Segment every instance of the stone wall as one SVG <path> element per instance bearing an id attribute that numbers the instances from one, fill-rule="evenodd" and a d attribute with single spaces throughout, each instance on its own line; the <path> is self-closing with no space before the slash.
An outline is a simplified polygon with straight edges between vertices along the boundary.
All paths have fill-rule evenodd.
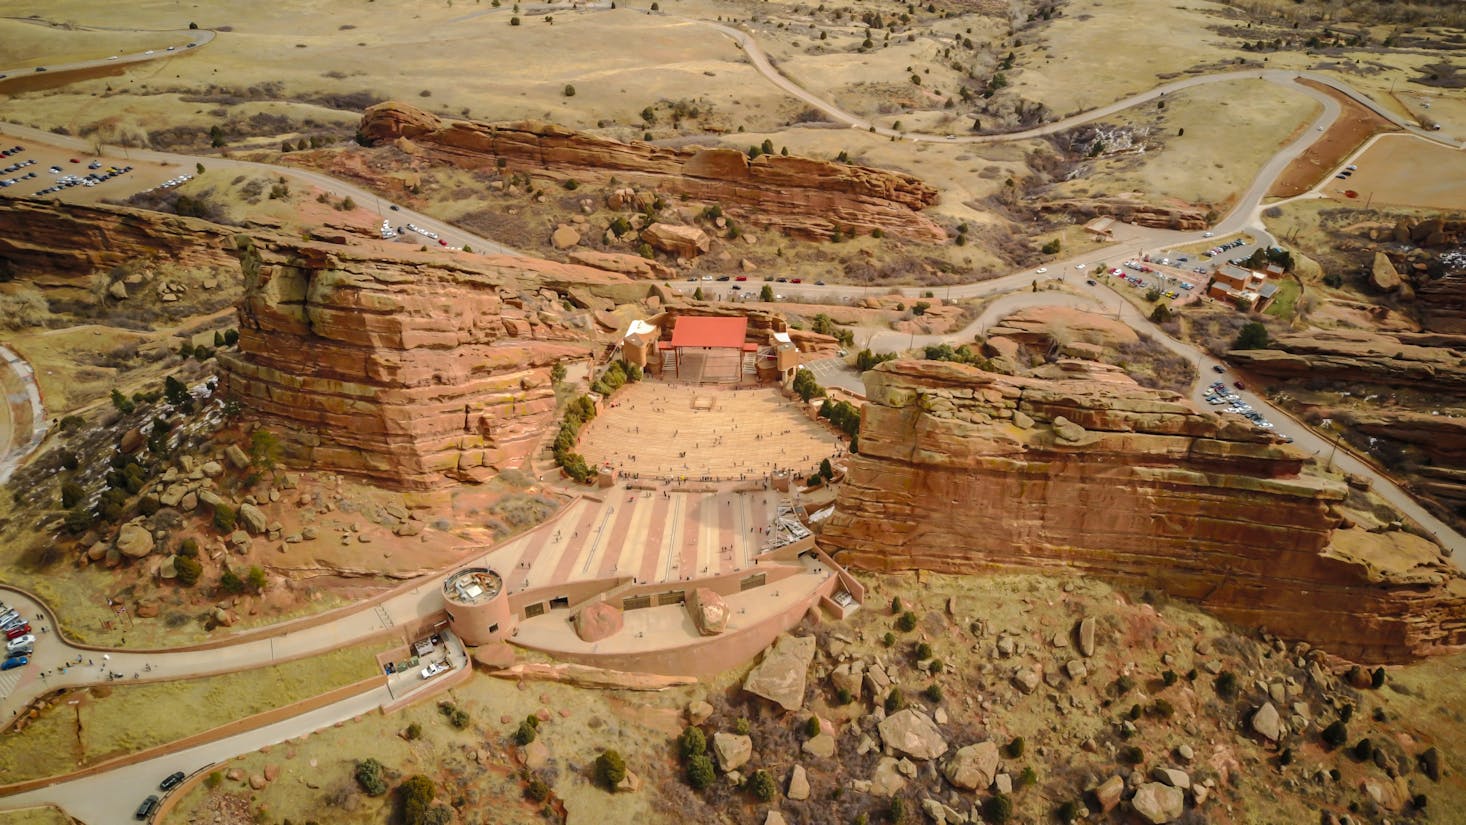
<path id="1" fill-rule="evenodd" d="M 897 360 L 869 372 L 859 449 L 819 541 L 846 564 L 880 570 L 923 568 L 952 572 L 1047 570 L 1100 577 L 1193 600 L 1225 618 L 1325 646 L 1329 651 L 1370 661 L 1394 661 L 1460 647 L 1466 640 L 1466 581 L 1422 538 L 1398 532 L 1383 536 L 1338 528 L 1345 485 L 1331 478 L 1302 474 L 1303 455 L 1240 422 L 1197 411 L 1175 393 L 1141 388 L 1099 367 L 1100 379 L 1042 380 L 1001 375 L 955 364 Z"/>

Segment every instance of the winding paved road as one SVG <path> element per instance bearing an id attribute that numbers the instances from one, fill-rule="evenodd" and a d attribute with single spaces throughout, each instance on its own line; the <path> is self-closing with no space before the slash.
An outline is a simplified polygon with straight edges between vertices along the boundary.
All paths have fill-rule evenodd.
<path id="1" fill-rule="evenodd" d="M 92 683 L 107 669 L 144 678 L 169 679 L 256 666 L 349 643 L 381 629 L 379 614 L 366 609 L 323 625 L 266 639 L 246 642 L 207 652 L 111 653 L 106 667 L 73 667 L 62 675 L 53 673 L 62 663 L 86 652 L 71 649 L 53 633 L 38 646 L 38 664 L 0 707 L 6 713 L 41 690 Z M 174 770 L 189 771 L 344 719 L 389 701 L 386 688 L 233 737 L 131 766 L 3 799 L 0 810 L 54 803 L 91 825 L 128 821 L 134 804 L 162 776 Z M 901 350 L 913 344 L 968 341 L 981 329 L 1018 308 L 1037 306 L 1069 306 L 1109 312 L 1195 365 L 1203 377 L 1217 362 L 1190 345 L 1170 338 L 1109 287 L 1089 285 L 1073 273 L 1076 264 L 1129 255 L 1128 250 L 1157 249 L 1198 240 L 1197 234 L 1123 227 L 1121 240 L 1112 246 L 1048 266 L 1070 280 L 1067 291 L 1021 292 L 1037 277 L 1031 269 L 985 282 L 952 286 L 947 294 L 962 298 L 1014 293 L 993 301 L 967 328 L 945 336 L 916 336 L 888 331 L 874 332 L 870 344 L 874 350 Z M 1272 242 L 1261 225 L 1262 200 L 1275 177 L 1339 116 L 1339 105 L 1332 97 L 1294 82 L 1305 77 L 1330 86 L 1419 137 L 1461 148 L 1399 118 L 1337 80 L 1305 72 L 1239 71 L 1187 78 L 1045 126 L 1005 135 L 924 135 L 874 126 L 875 134 L 914 140 L 960 143 L 995 143 L 1049 135 L 1192 86 L 1256 77 L 1285 85 L 1322 102 L 1323 112 L 1307 129 L 1266 163 L 1235 207 L 1214 229 L 1218 235 L 1246 230 Z M 133 149 L 130 157 L 191 169 L 199 161 L 215 168 L 281 175 L 363 203 L 380 202 L 377 194 L 313 171 L 216 157 L 201 157 Z M 870 132 L 873 124 L 802 88 L 776 70 L 751 35 L 721 24 L 694 19 L 733 38 L 764 78 L 838 122 Z M 1370 478 L 1378 494 L 1438 537 L 1448 549 L 1464 547 L 1462 537 L 1431 516 L 1385 476 L 1342 449 L 1334 461 L 1340 468 Z M 393 223 L 411 222 L 436 232 L 455 246 L 471 242 L 479 251 L 519 256 L 520 252 L 423 214 L 399 209 Z M 437 578 L 432 577 L 384 604 L 389 620 L 402 621 L 436 610 Z M 1332 444 L 1250 393 L 1246 400 L 1273 420 L 1278 432 L 1294 437 L 1296 446 L 1320 454 Z M 0 124 L 0 133 L 84 151 L 91 149 L 85 142 L 15 125 Z M 783 292 L 832 299 L 858 297 L 864 290 L 854 286 L 778 285 Z M 54 628 L 48 609 L 7 590 L 5 600 L 22 603 Z M 47 67 L 59 73 L 125 62 L 120 58 Z M 128 56 L 125 63 L 176 56 L 178 51 Z M 199 31 L 200 47 L 213 39 L 213 32 Z M 1199 401 L 1204 381 L 1199 381 L 1192 397 Z M 908 287 L 902 293 L 916 296 L 922 290 Z M 40 669 L 54 674 L 41 683 Z"/>

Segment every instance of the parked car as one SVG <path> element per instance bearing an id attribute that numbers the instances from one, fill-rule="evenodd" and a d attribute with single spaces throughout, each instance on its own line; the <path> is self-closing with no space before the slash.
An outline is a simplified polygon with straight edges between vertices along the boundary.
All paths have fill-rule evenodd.
<path id="1" fill-rule="evenodd" d="M 166 777 L 159 785 L 159 789 L 166 792 L 176 787 L 183 782 L 185 775 L 181 770 Z"/>
<path id="2" fill-rule="evenodd" d="M 135 818 L 140 821 L 148 819 L 156 809 L 159 803 L 159 797 L 156 795 L 149 795 L 139 806 L 135 814 Z"/>
<path id="3" fill-rule="evenodd" d="M 1213 365 L 1212 372 L 1220 374 L 1225 373 L 1225 368 L 1220 365 Z"/>
<path id="4" fill-rule="evenodd" d="M 1241 381 L 1236 381 L 1233 385 L 1236 389 L 1241 390 L 1245 390 L 1245 384 Z"/>
<path id="5" fill-rule="evenodd" d="M 0 671 L 5 671 L 25 666 L 28 662 L 28 656 L 21 655 L 8 658 L 0 665 Z"/>
<path id="6" fill-rule="evenodd" d="M 13 654 L 19 651 L 32 648 L 36 640 L 34 634 L 26 634 L 10 640 L 7 643 L 7 652 Z"/>
<path id="7" fill-rule="evenodd" d="M 30 633 L 31 629 L 31 625 L 27 623 L 5 631 L 6 639 L 11 640 Z"/>

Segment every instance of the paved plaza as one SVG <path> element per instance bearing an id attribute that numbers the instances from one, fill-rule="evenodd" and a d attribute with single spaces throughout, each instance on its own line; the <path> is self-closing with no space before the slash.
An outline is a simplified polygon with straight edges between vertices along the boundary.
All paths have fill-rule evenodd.
<path id="1" fill-rule="evenodd" d="M 592 466 L 614 469 L 625 477 L 644 480 L 703 480 L 732 481 L 763 479 L 776 469 L 792 470 L 799 479 L 816 472 L 822 459 L 835 455 L 840 445 L 836 435 L 809 418 L 777 389 L 679 386 L 648 380 L 621 388 L 605 410 L 581 432 L 580 452 Z"/>

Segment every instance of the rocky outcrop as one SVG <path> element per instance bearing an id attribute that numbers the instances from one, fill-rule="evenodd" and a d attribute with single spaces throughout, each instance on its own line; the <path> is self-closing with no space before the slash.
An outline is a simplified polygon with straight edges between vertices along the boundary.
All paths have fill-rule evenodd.
<path id="1" fill-rule="evenodd" d="M 1035 205 L 1041 213 L 1055 213 L 1069 215 L 1077 219 L 1090 219 L 1096 217 L 1111 217 L 1134 225 L 1157 228 L 1183 230 L 1202 230 L 1209 226 L 1205 207 L 1169 206 L 1151 203 L 1131 198 L 1117 196 L 1101 198 L 1078 198 L 1058 199 L 1039 202 Z"/>
<path id="2" fill-rule="evenodd" d="M 1466 359 L 1460 355 L 1466 348 L 1466 335 L 1422 333 L 1391 333 L 1345 330 L 1311 330 L 1307 333 L 1281 335 L 1266 349 L 1228 351 L 1227 360 L 1245 371 L 1271 377 L 1290 378 L 1413 387 L 1459 394 L 1466 391 Z"/>
<path id="3" fill-rule="evenodd" d="M 927 241 L 945 240 L 945 232 L 921 211 L 937 203 L 938 191 L 913 176 L 866 167 L 793 156 L 764 155 L 752 160 L 738 149 L 662 147 L 640 142 L 624 143 L 538 122 L 488 123 L 445 120 L 401 102 L 390 101 L 366 109 L 358 130 L 363 140 L 373 144 L 389 143 L 405 137 L 421 150 L 441 160 L 472 169 L 495 169 L 502 160 L 504 170 L 581 183 L 607 184 L 612 179 L 639 187 L 649 187 L 692 201 L 720 205 L 725 212 L 742 221 L 806 237 L 830 237 L 834 232 L 868 234 L 876 228 L 890 234 Z"/>
<path id="4" fill-rule="evenodd" d="M 568 260 L 572 263 L 622 274 L 637 279 L 666 279 L 674 276 L 676 271 L 665 265 L 639 255 L 600 252 L 589 250 L 573 250 L 568 255 Z"/>
<path id="5" fill-rule="evenodd" d="M 710 248 L 710 239 L 702 230 L 694 226 L 663 223 L 654 223 L 642 231 L 641 238 L 657 250 L 668 253 L 679 258 L 690 259 L 707 252 Z"/>
<path id="6" fill-rule="evenodd" d="M 1383 292 L 1397 292 L 1402 284 L 1400 275 L 1386 254 L 1377 251 L 1374 256 L 1370 271 L 1369 282 L 1374 289 Z"/>
<path id="7" fill-rule="evenodd" d="M 954 572 L 1048 569 L 1164 589 L 1241 624 L 1261 626 L 1362 660 L 1397 661 L 1466 645 L 1466 580 L 1423 539 L 1397 532 L 1377 535 L 1349 529 L 1346 544 L 1335 507 L 1346 495 L 1342 482 L 1301 473 L 1303 455 L 1269 436 L 1208 412 L 1199 412 L 1174 393 L 1108 380 L 1049 380 L 1001 375 L 944 362 L 894 361 L 868 372 L 860 444 L 819 541 L 843 561 L 877 570 L 923 568 Z M 1084 432 L 1080 442 L 1057 431 L 1060 417 Z M 1021 413 L 1028 428 L 1013 423 Z M 1416 549 L 1401 553 L 1400 541 Z"/>
<path id="8" fill-rule="evenodd" d="M 745 691 L 772 701 L 787 710 L 797 710 L 802 706 L 806 687 L 807 672 L 816 650 L 816 639 L 812 636 L 797 636 L 783 635 L 778 638 L 773 646 L 766 651 L 762 660 L 747 676 L 742 687 Z"/>
<path id="9" fill-rule="evenodd" d="M 237 265 L 232 238 L 239 231 L 203 220 L 138 209 L 101 205 L 62 204 L 57 201 L 7 198 L 0 202 L 0 281 L 22 277 L 40 286 L 75 286 L 90 290 L 89 275 L 127 264 L 157 262 L 197 269 L 217 269 L 228 272 L 237 281 Z"/>
<path id="10" fill-rule="evenodd" d="M 488 476 L 494 468 L 521 463 L 553 418 L 555 402 L 550 373 L 556 361 L 588 353 L 584 323 L 565 310 L 565 303 L 578 304 L 593 290 L 614 291 L 630 285 L 624 277 L 603 271 L 533 259 L 369 250 L 271 236 L 241 243 L 245 295 L 241 303 L 238 351 L 219 350 L 223 392 L 282 435 L 287 460 L 316 468 L 367 476 L 386 486 L 421 489 Z"/>
<path id="11" fill-rule="evenodd" d="M 1466 271 L 1457 270 L 1434 278 L 1426 277 L 1417 279 L 1415 288 L 1416 304 L 1423 325 L 1426 329 L 1438 332 L 1466 335 Z"/>

